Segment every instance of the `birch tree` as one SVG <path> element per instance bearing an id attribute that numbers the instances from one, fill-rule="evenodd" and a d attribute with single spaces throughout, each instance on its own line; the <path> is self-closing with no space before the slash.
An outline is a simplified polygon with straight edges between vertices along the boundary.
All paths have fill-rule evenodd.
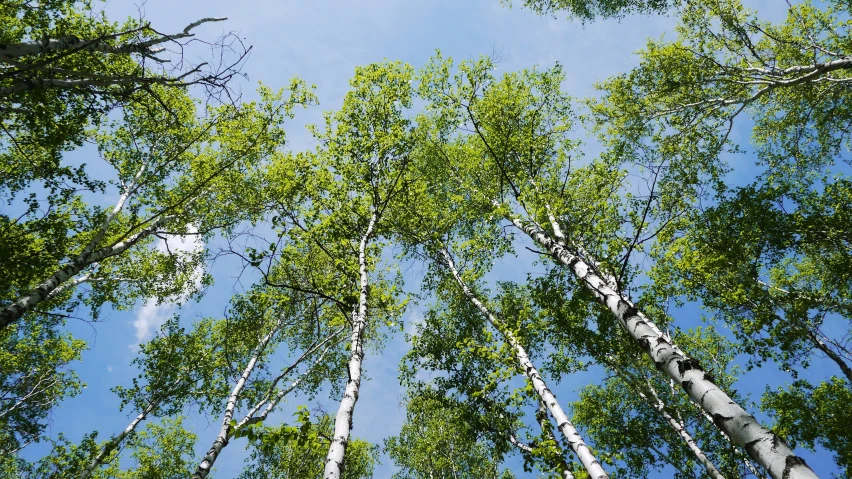
<path id="1" fill-rule="evenodd" d="M 314 224 L 307 228 L 319 247 L 335 245 L 333 251 L 346 251 L 345 256 L 329 251 L 329 260 L 339 263 L 344 270 L 350 271 L 355 280 L 344 302 L 351 311 L 350 356 L 346 368 L 348 377 L 334 423 L 334 434 L 326 459 L 324 477 L 328 479 L 340 479 L 361 382 L 365 332 L 383 318 L 392 325 L 397 293 L 370 278 L 377 268 L 381 242 L 385 230 L 384 221 L 407 182 L 408 153 L 411 147 L 410 121 L 404 116 L 412 101 L 412 68 L 400 63 L 386 63 L 358 68 L 341 110 L 326 116 L 325 130 L 313 129 L 321 144 L 315 157 L 322 170 L 318 173 L 325 181 L 321 194 L 312 198 L 317 212 L 307 217 Z"/>
<path id="2" fill-rule="evenodd" d="M 0 21 L 5 27 L 0 40 L 0 110 L 2 114 L 2 139 L 0 147 L 0 191 L 16 192 L 34 180 L 45 181 L 50 187 L 65 188 L 63 182 L 91 185 L 91 179 L 84 168 L 61 162 L 62 150 L 80 146 L 85 139 L 87 127 L 100 125 L 105 121 L 107 113 L 123 105 L 162 95 L 157 86 L 182 89 L 194 84 L 206 88 L 208 96 L 232 103 L 227 96 L 231 79 L 240 72 L 243 59 L 250 49 L 231 33 L 212 40 L 201 40 L 195 35 L 203 24 L 225 20 L 221 18 L 192 19 L 181 32 L 160 32 L 143 18 L 118 23 L 107 19 L 93 1 L 50 0 L 36 4 L 23 0 L 11 0 L 0 6 Z M 212 47 L 211 61 L 195 60 L 194 43 Z"/>
<path id="3" fill-rule="evenodd" d="M 323 374 L 331 369 L 326 362 L 332 362 L 341 355 L 337 347 L 342 339 L 346 324 L 336 315 L 331 316 L 314 299 L 300 294 L 269 294 L 260 288 L 243 298 L 238 298 L 231 310 L 241 318 L 230 323 L 222 333 L 222 338 L 229 343 L 232 358 L 234 350 L 242 350 L 232 378 L 223 385 L 226 392 L 210 402 L 220 419 L 220 427 L 209 448 L 196 467 L 192 477 L 203 478 L 208 476 L 219 456 L 232 439 L 245 436 L 252 438 L 263 421 L 294 391 L 314 393 L 319 385 L 330 377 Z M 270 365 L 273 355 L 286 356 L 285 365 L 279 372 L 273 372 Z"/>
<path id="4" fill-rule="evenodd" d="M 772 477 L 815 477 L 809 467 L 771 431 L 759 423 L 718 386 L 708 379 L 699 362 L 691 358 L 672 342 L 671 338 L 632 302 L 622 286 L 628 254 L 613 268 L 610 258 L 599 259 L 593 252 L 606 247 L 615 254 L 627 244 L 630 252 L 640 237 L 626 239 L 614 233 L 612 241 L 597 241 L 594 248 L 581 239 L 584 231 L 568 220 L 571 215 L 584 216 L 581 208 L 567 208 L 565 191 L 573 198 L 575 191 L 562 189 L 565 179 L 609 170 L 597 162 L 579 172 L 567 160 L 572 150 L 570 140 L 566 135 L 570 125 L 570 115 L 558 86 L 561 75 L 558 71 L 538 73 L 510 74 L 499 80 L 492 78 L 488 61 L 464 65 L 454 81 L 446 62 L 436 60 L 426 71 L 424 84 L 436 90 L 429 97 L 435 107 L 457 119 L 451 131 L 460 123 L 473 134 L 458 133 L 458 143 L 471 141 L 470 156 L 456 159 L 436 158 L 453 165 L 465 188 L 477 193 L 479 209 L 485 207 L 484 214 L 501 216 L 557 263 L 568 270 L 592 295 L 592 299 L 605 308 L 662 371 L 683 388 L 714 420 L 717 427 L 748 452 L 757 463 L 766 467 Z M 609 221 L 623 225 L 616 208 Z M 490 175 L 490 181 L 484 181 L 483 171 Z M 618 188 L 619 181 L 609 187 Z"/>
<path id="5" fill-rule="evenodd" d="M 170 112 L 160 108 L 155 100 L 134 106 L 112 131 L 95 134 L 104 162 L 116 169 L 119 200 L 110 208 L 85 206 L 78 198 L 45 200 L 61 214 L 80 217 L 55 249 L 39 249 L 35 261 L 46 268 L 25 274 L 13 273 L 11 282 L 2 285 L 4 302 L 0 315 L 0 327 L 6 328 L 45 301 L 67 301 L 76 286 L 84 283 L 98 291 L 89 306 L 95 310 L 105 301 L 115 301 L 117 306 L 127 305 L 128 300 L 115 284 L 124 284 L 144 296 L 161 298 L 191 295 L 196 278 L 192 274 L 200 265 L 201 257 L 157 252 L 153 247 L 155 237 L 187 235 L 207 239 L 219 228 L 226 228 L 248 217 L 237 200 L 251 185 L 251 169 L 284 142 L 281 121 L 291 115 L 296 104 L 304 104 L 312 98 L 299 81 L 294 81 L 290 99 L 266 89 L 261 90 L 263 102 L 236 107 L 225 106 L 212 109 L 207 119 L 197 119 L 194 102 L 184 94 L 170 90 Z M 52 228 L 65 225 L 48 222 L 48 231 L 39 231 L 43 225 L 37 201 L 23 217 L 33 218 L 23 229 L 33 241 L 58 234 Z M 22 268 L 26 265 L 13 263 L 9 267 Z M 135 251 L 147 245 L 144 255 Z M 170 281 L 162 281 L 156 276 L 168 276 Z"/>
<path id="6" fill-rule="evenodd" d="M 745 453 L 732 445 L 690 401 L 687 397 L 663 378 L 650 376 L 641 365 L 641 356 L 622 353 L 622 358 L 610 353 L 603 363 L 610 372 L 602 385 L 587 385 L 581 392 L 581 400 L 572 406 L 578 423 L 585 425 L 589 435 L 597 446 L 608 455 L 621 456 L 625 467 L 619 472 L 628 476 L 642 477 L 666 464 L 673 469 L 676 477 L 744 477 L 759 472 L 749 463 Z M 713 374 L 714 379 L 721 385 L 731 386 L 735 377 L 728 365 L 737 349 L 710 329 L 683 332 L 675 335 L 678 340 L 692 349 Z M 634 349 L 626 345 L 627 352 Z M 615 398 L 622 398 L 617 401 L 608 401 Z"/>
<path id="7" fill-rule="evenodd" d="M 296 420 L 294 424 L 266 428 L 251 439 L 252 451 L 248 465 L 239 477 L 243 479 L 311 479 L 321 475 L 324 467 L 324 460 L 332 435 L 333 418 L 327 415 L 321 415 L 314 420 L 305 409 L 301 409 L 295 414 Z M 365 479 L 373 477 L 373 471 L 378 462 L 378 447 L 358 438 L 353 438 L 347 446 L 342 477 L 346 479 Z"/>
<path id="8" fill-rule="evenodd" d="M 559 430 L 568 444 L 578 457 L 590 476 L 594 478 L 606 478 L 607 474 L 566 414 L 531 361 L 526 350 L 519 340 L 503 321 L 496 316 L 470 288 L 455 265 L 452 257 L 446 249 L 442 249 L 439 253 L 444 264 L 460 288 L 465 297 L 485 316 L 489 324 L 501 334 L 512 349 L 521 369 L 524 373 L 538 395 L 541 402 L 545 404 L 549 412 L 557 422 Z"/>

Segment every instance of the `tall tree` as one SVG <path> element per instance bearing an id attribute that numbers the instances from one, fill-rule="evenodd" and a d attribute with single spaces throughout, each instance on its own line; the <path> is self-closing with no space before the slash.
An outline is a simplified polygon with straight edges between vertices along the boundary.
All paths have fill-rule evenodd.
<path id="1" fill-rule="evenodd" d="M 50 187 L 63 188 L 63 181 L 89 183 L 84 168 L 61 163 L 62 151 L 81 145 L 85 139 L 87 127 L 100 125 L 110 111 L 120 106 L 162 96 L 160 87 L 184 89 L 190 85 L 202 85 L 210 97 L 219 97 L 229 103 L 229 81 L 240 71 L 242 62 L 249 49 L 232 33 L 205 43 L 213 48 L 214 64 L 192 61 L 192 43 L 200 42 L 194 32 L 202 24 L 224 20 L 220 18 L 204 18 L 188 24 L 181 32 L 161 33 L 144 19 L 130 20 L 120 24 L 106 18 L 93 1 L 53 0 L 36 4 L 25 0 L 11 0 L 0 5 L 0 22 L 5 26 L 0 41 L 0 103 L 2 134 L 0 142 L 0 191 L 16 192 L 35 180 L 42 180 Z"/>
<path id="2" fill-rule="evenodd" d="M 178 90 L 167 90 L 157 99 L 134 105 L 112 129 L 93 133 L 105 162 L 116 170 L 119 198 L 112 208 L 85 205 L 78 196 L 47 198 L 48 216 L 42 219 L 40 209 L 46 206 L 34 199 L 20 219 L 0 218 L 20 233 L 20 239 L 33 243 L 26 257 L 15 251 L 11 256 L 22 261 L 7 264 L 11 274 L 2 284 L 4 302 L 0 315 L 0 328 L 7 328 L 43 302 L 69 300 L 75 286 L 86 283 L 98 292 L 91 296 L 90 306 L 96 310 L 105 301 L 113 301 L 118 306 L 134 302 L 117 284 L 129 285 L 142 296 L 163 298 L 190 294 L 199 278 L 192 276 L 203 258 L 196 252 L 180 254 L 151 248 L 155 237 L 165 235 L 187 235 L 207 239 L 217 230 L 250 218 L 238 199 L 252 188 L 252 170 L 284 141 L 281 122 L 292 114 L 294 106 L 310 101 L 312 97 L 299 80 L 293 80 L 290 98 L 261 88 L 262 101 L 236 107 L 226 106 L 211 108 L 206 119 L 197 118 L 193 99 Z M 58 229 L 64 232 L 60 241 L 41 244 L 40 237 L 56 238 Z M 55 221 L 69 216 L 78 218 L 68 230 L 68 220 Z M 2 245 L 12 251 L 19 248 L 19 242 Z M 143 253 L 135 254 L 143 246 L 148 246 Z M 32 220 L 19 225 L 24 218 Z M 164 101 L 169 108 L 159 107 Z"/>
<path id="3" fill-rule="evenodd" d="M 513 351 L 519 367 L 524 373 L 542 402 L 556 421 L 564 439 L 570 446 L 592 478 L 604 478 L 608 477 L 601 464 L 596 458 L 564 411 L 530 359 L 526 350 L 519 340 L 503 321 L 496 316 L 471 289 L 456 266 L 452 257 L 446 248 L 442 248 L 439 254 L 443 263 L 461 290 L 463 295 L 484 315 L 490 325 L 502 335 Z"/>
<path id="4" fill-rule="evenodd" d="M 320 415 L 316 421 L 312 421 L 309 413 L 304 409 L 299 409 L 296 413 L 296 424 L 265 428 L 257 431 L 255 436 L 250 438 L 252 449 L 249 465 L 238 478 L 243 479 L 313 479 L 322 475 L 324 466 L 324 460 L 333 432 L 333 419 L 325 414 Z M 341 477 L 345 479 L 372 479 L 374 469 L 378 462 L 379 447 L 354 437 L 348 444 Z"/>
<path id="5" fill-rule="evenodd" d="M 244 297 L 235 299 L 232 312 L 240 317 L 229 322 L 222 333 L 231 357 L 240 357 L 235 363 L 237 373 L 227 384 L 229 391 L 217 400 L 213 410 L 221 417 L 221 425 L 208 450 L 199 463 L 192 477 L 202 479 L 208 476 L 220 454 L 232 439 L 244 436 L 253 437 L 257 428 L 295 389 L 312 394 L 326 378 L 326 371 L 336 371 L 327 364 L 343 354 L 337 347 L 342 340 L 346 325 L 338 315 L 330 315 L 316 299 L 300 294 L 283 294 L 275 289 L 271 292 L 258 288 Z M 277 373 L 272 373 L 271 361 L 274 356 L 287 356 L 286 365 Z"/>
<path id="6" fill-rule="evenodd" d="M 815 477 L 809 467 L 773 432 L 760 424 L 707 376 L 697 360 L 689 357 L 647 316 L 638 309 L 623 289 L 625 267 L 598 260 L 593 251 L 608 248 L 606 259 L 626 248 L 628 253 L 623 254 L 625 264 L 639 237 L 619 238 L 617 228 L 606 241 L 585 242 L 591 231 L 576 228 L 590 221 L 584 211 L 598 207 L 592 200 L 603 193 L 599 192 L 586 199 L 561 186 L 572 180 L 595 184 L 608 179 L 603 195 L 610 196 L 620 187 L 619 174 L 605 164 L 595 163 L 583 168 L 573 168 L 568 158 L 572 150 L 567 134 L 570 126 L 570 109 L 559 89 L 560 71 L 510 74 L 499 80 L 492 78 L 488 61 L 463 65 L 454 79 L 448 63 L 439 59 L 426 69 L 424 86 L 432 107 L 456 121 L 448 123 L 447 136 L 455 131 L 457 142 L 466 146 L 470 154 L 450 156 L 448 148 L 436 161 L 450 164 L 452 174 L 463 188 L 476 193 L 480 214 L 499 215 L 527 236 L 558 264 L 568 269 L 591 294 L 591 299 L 608 309 L 618 323 L 649 356 L 654 364 L 678 384 L 714 419 L 714 423 L 738 445 L 745 448 L 757 463 L 767 468 L 773 477 Z M 611 216 L 592 223 L 604 234 L 608 221 L 622 228 L 624 221 L 614 202 L 605 198 L 601 212 Z M 641 209 L 635 222 L 638 233 L 643 230 Z M 570 222 L 571 216 L 581 216 L 582 224 Z M 457 130 L 459 124 L 466 125 L 465 130 Z M 571 198 L 580 205 L 568 205 Z M 656 208 L 664 213 L 672 210 Z M 663 185 L 674 187 L 666 180 Z"/>
<path id="7" fill-rule="evenodd" d="M 263 285 L 306 294 L 323 300 L 349 323 L 349 358 L 344 369 L 348 378 L 334 423 L 334 434 L 329 449 L 324 478 L 341 478 L 354 411 L 360 388 L 365 342 L 381 336 L 381 323 L 393 326 L 401 305 L 397 281 L 387 276 L 388 268 L 378 268 L 386 232 L 386 218 L 393 215 L 394 204 L 408 183 L 408 154 L 411 148 L 411 122 L 405 115 L 412 102 L 411 67 L 400 63 L 383 63 L 357 68 L 341 110 L 326 114 L 324 128 L 312 126 L 311 131 L 320 144 L 316 151 L 295 155 L 278 155 L 269 168 L 261 208 L 272 224 L 279 238 L 265 241 L 261 249 L 250 246 L 245 253 L 230 249 L 261 273 Z"/>

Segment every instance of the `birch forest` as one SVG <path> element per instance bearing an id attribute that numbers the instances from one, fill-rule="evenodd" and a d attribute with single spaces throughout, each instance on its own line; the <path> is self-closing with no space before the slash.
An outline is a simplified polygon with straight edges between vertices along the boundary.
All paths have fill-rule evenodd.
<path id="1" fill-rule="evenodd" d="M 629 478 L 795 479 L 852 477 L 852 102 L 852 4 L 848 0 L 749 2 L 742 0 L 526 0 L 482 2 L 482 18 L 521 19 L 570 30 L 578 42 L 601 26 L 666 24 L 665 33 L 622 42 L 627 62 L 609 60 L 606 48 L 584 52 L 608 64 L 608 74 L 578 87 L 582 65 L 547 61 L 482 45 L 477 55 L 447 54 L 445 31 L 411 40 L 432 53 L 422 62 L 381 51 L 349 72 L 348 87 L 328 103 L 310 75 L 290 69 L 283 78 L 254 56 L 276 48 L 199 3 L 172 14 L 132 5 L 132 16 L 111 14 L 112 5 L 93 0 L 0 0 L 0 478 L 45 479 L 418 479 Z M 453 2 L 424 0 L 394 8 L 455 9 Z M 334 63 L 334 54 L 306 45 L 301 55 Z M 272 38 L 295 43 L 298 36 L 281 27 Z M 527 63 L 521 68 L 504 68 L 509 53 Z M 183 25 L 172 29 L 151 20 L 169 17 Z M 515 32 L 535 43 L 541 30 Z M 265 53 L 288 66 L 287 53 Z M 152 310 L 163 317 L 144 330 Z"/>

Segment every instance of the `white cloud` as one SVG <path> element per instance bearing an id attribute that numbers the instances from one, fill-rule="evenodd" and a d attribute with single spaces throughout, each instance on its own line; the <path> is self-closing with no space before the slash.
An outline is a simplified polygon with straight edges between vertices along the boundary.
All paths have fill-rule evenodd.
<path id="1" fill-rule="evenodd" d="M 138 345 L 152 338 L 156 330 L 165 323 L 177 308 L 176 304 L 187 298 L 178 298 L 173 302 L 166 302 L 159 305 L 156 300 L 148 299 L 139 310 L 136 318 L 132 324 L 135 329 L 136 343 L 128 346 L 133 351 L 138 351 Z M 183 253 L 196 251 L 204 247 L 204 243 L 198 235 L 191 234 L 184 236 L 171 236 L 164 239 L 160 239 L 156 246 L 157 250 L 162 252 Z M 196 286 L 200 286 L 203 270 L 199 267 L 193 274 Z M 190 224 L 188 228 L 189 233 L 197 233 L 197 228 Z"/>
<path id="2" fill-rule="evenodd" d="M 408 312 L 404 321 L 404 332 L 407 334 L 415 334 L 417 331 L 417 326 L 424 324 L 425 319 L 422 313 L 419 309 L 413 309 Z"/>
<path id="3" fill-rule="evenodd" d="M 106 368 L 109 373 L 112 373 L 113 372 L 113 368 L 110 364 L 110 366 L 106 366 L 108 367 Z"/>
<path id="4" fill-rule="evenodd" d="M 204 244 L 198 235 L 194 234 L 198 232 L 197 228 L 193 225 L 189 225 L 187 229 L 190 234 L 183 236 L 169 236 L 164 239 L 160 239 L 156 246 L 159 251 L 165 252 L 169 251 L 174 252 L 188 252 L 203 248 Z"/>
<path id="5" fill-rule="evenodd" d="M 136 319 L 133 323 L 136 335 L 136 344 L 142 343 L 150 339 L 158 328 L 167 321 L 176 308 L 172 303 L 157 304 L 155 300 L 147 300 L 139 311 Z M 136 345 L 130 345 L 131 349 L 135 349 Z"/>

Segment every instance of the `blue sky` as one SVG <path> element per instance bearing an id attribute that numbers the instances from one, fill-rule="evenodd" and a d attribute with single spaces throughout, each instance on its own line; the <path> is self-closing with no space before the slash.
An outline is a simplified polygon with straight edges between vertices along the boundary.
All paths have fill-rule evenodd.
<path id="1" fill-rule="evenodd" d="M 161 32 L 173 32 L 202 17 L 228 17 L 228 22 L 205 25 L 196 30 L 201 38 L 211 38 L 224 31 L 236 31 L 255 47 L 244 68 L 250 79 L 239 84 L 249 99 L 258 80 L 274 88 L 283 87 L 294 74 L 316 85 L 321 107 L 299 112 L 297 120 L 288 132 L 292 150 L 311 148 L 315 143 L 301 125 L 320 121 L 320 112 L 339 107 L 355 66 L 386 59 L 401 60 L 419 68 L 438 50 L 459 60 L 499 51 L 498 70 L 508 71 L 536 66 L 544 68 L 559 62 L 565 67 L 565 90 L 576 97 L 592 94 L 594 82 L 636 66 L 638 58 L 632 53 L 643 46 L 647 37 L 657 37 L 673 28 L 674 19 L 648 16 L 582 25 L 565 20 L 538 17 L 525 10 L 502 8 L 498 0 L 318 0 L 312 1 L 234 0 L 148 0 L 143 7 L 147 19 Z M 216 283 L 201 302 L 179 308 L 139 304 L 134 311 L 106 313 L 106 321 L 93 327 L 76 323 L 68 326 L 78 335 L 92 342 L 77 370 L 89 387 L 78 397 L 65 402 L 55 411 L 50 432 L 64 432 L 75 440 L 93 429 L 108 435 L 125 428 L 128 414 L 118 412 L 118 402 L 109 389 L 118 384 L 127 384 L 135 374 L 130 364 L 139 341 L 149 338 L 157 324 L 176 311 L 186 318 L 221 315 L 231 295 L 242 288 L 235 278 L 236 264 L 225 260 L 212 267 Z M 407 347 L 399 335 L 380 355 L 369 351 L 365 363 L 367 375 L 355 413 L 353 434 L 376 443 L 397 432 L 404 419 L 404 410 L 398 405 L 403 392 L 397 381 L 397 366 Z M 235 441 L 217 461 L 215 478 L 233 478 L 243 467 L 243 442 Z M 209 446 L 219 427 L 219 417 L 193 417 L 191 424 L 199 438 L 198 455 Z M 528 262 L 515 261 L 497 266 L 495 277 L 519 278 L 532 270 Z M 112 19 L 137 14 L 137 4 L 127 0 L 112 0 L 104 7 Z M 772 20 L 782 17 L 787 4 L 781 0 L 749 3 Z M 767 378 L 772 383 L 786 379 L 770 370 L 758 381 L 743 381 L 740 390 L 760 396 Z M 588 376 L 564 381 L 553 389 L 565 403 L 575 397 L 575 388 L 587 381 Z M 804 455 L 825 476 L 833 466 L 826 455 Z M 336 411 L 336 399 L 320 395 L 320 401 L 329 412 Z M 686 307 L 681 313 L 694 323 L 700 313 L 695 307 Z M 834 372 L 818 361 L 812 372 L 824 377 Z M 392 467 L 387 461 L 377 471 L 376 478 L 389 477 Z M 414 267 L 405 276 L 414 284 L 422 268 Z M 293 400 L 278 416 L 286 417 L 299 402 Z M 412 308 L 405 320 L 416 321 L 420 312 Z M 32 457 L 45 451 L 36 445 L 26 452 Z M 747 183 L 747 175 L 733 180 Z"/>

